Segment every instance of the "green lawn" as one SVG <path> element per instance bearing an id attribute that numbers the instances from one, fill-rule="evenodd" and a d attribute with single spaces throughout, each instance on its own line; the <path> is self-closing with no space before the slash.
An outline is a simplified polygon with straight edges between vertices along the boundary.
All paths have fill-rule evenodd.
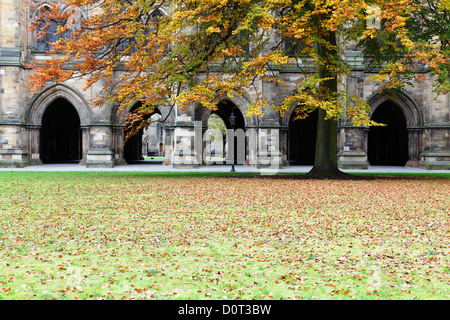
<path id="1" fill-rule="evenodd" d="M 144 160 L 154 160 L 161 161 L 165 160 L 165 157 L 155 157 L 157 156 L 153 157 L 146 157 L 148 156 L 144 157 Z"/>
<path id="2" fill-rule="evenodd" d="M 0 299 L 315 299 L 448 299 L 450 295 L 450 224 L 449 179 L 436 177 L 379 177 L 375 179 L 333 180 L 310 180 L 297 176 L 264 179 L 208 173 L 44 172 L 1 172 L 0 180 Z"/>

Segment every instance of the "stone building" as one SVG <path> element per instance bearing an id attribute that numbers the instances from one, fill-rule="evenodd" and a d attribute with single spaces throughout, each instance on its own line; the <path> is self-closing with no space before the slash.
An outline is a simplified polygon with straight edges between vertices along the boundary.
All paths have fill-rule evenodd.
<path id="1" fill-rule="evenodd" d="M 47 59 L 48 42 L 53 38 L 37 40 L 27 29 L 34 17 L 34 11 L 46 5 L 38 2 L 36 9 L 29 9 L 24 0 L 0 0 L 0 167 L 22 167 L 44 163 L 74 161 L 87 167 L 111 167 L 125 164 L 131 160 L 141 159 L 148 152 L 165 156 L 164 164 L 176 167 L 204 165 L 211 148 L 206 142 L 208 117 L 213 113 L 219 115 L 229 129 L 231 113 L 235 116 L 236 143 L 228 143 L 228 150 L 239 150 L 236 156 L 238 163 L 257 166 L 298 164 L 311 165 L 314 159 L 315 131 L 315 114 L 304 120 L 292 121 L 295 105 L 282 117 L 272 110 L 264 110 L 264 117 L 245 116 L 251 102 L 256 96 L 250 91 L 245 95 L 219 99 L 217 112 L 198 105 L 193 106 L 185 113 L 162 106 L 155 111 L 164 122 L 159 123 L 156 130 L 151 129 L 124 143 L 124 121 L 126 113 L 119 113 L 114 106 L 106 105 L 100 108 L 91 108 L 87 102 L 99 93 L 101 88 L 94 86 L 86 91 L 82 90 L 83 82 L 72 80 L 63 83 L 50 85 L 33 95 L 24 84 L 31 70 L 25 68 L 25 63 L 32 58 Z M 374 120 L 388 124 L 381 128 L 353 127 L 344 121 L 340 121 L 338 131 L 339 167 L 364 169 L 371 165 L 415 166 L 430 169 L 450 169 L 450 97 L 446 95 L 436 97 L 433 91 L 433 82 L 430 78 L 400 92 L 393 91 L 379 94 L 375 83 L 368 81 L 369 74 L 364 71 L 362 57 L 358 52 L 349 49 L 346 56 L 353 70 L 346 84 L 351 93 L 369 102 Z M 287 65 L 275 71 L 289 85 L 282 87 L 262 80 L 257 84 L 265 96 L 276 104 L 295 90 L 295 81 L 304 76 L 297 67 Z M 150 151 L 146 141 L 153 141 Z M 147 137 L 143 148 L 142 135 Z"/>

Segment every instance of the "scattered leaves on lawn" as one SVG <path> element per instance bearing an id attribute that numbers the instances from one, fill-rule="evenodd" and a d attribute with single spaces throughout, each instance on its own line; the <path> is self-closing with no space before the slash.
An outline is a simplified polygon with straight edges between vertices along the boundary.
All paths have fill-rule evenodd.
<path id="1" fill-rule="evenodd" d="M 236 177 L 154 176 L 141 174 L 61 173 L 4 173 L 0 177 L 0 299 L 194 299 L 325 299 L 449 299 L 450 270 L 449 249 L 450 240 L 449 179 L 381 179 L 359 180 L 250 179 Z"/>

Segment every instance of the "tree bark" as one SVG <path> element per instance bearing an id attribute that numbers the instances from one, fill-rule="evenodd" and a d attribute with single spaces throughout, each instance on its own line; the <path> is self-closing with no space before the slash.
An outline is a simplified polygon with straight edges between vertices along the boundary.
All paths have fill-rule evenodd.
<path id="1" fill-rule="evenodd" d="M 339 177 L 348 175 L 339 170 L 337 163 L 337 120 L 331 119 L 325 121 L 326 111 L 320 108 L 318 114 L 317 133 L 314 165 L 308 175 L 317 178 L 326 178 Z M 327 99 L 331 93 L 337 92 L 337 76 L 331 72 L 327 66 L 330 62 L 329 57 L 336 57 L 337 53 L 335 48 L 336 44 L 336 36 L 335 32 L 326 32 L 322 34 L 322 38 L 332 46 L 328 48 L 319 42 L 318 47 L 318 53 L 322 61 L 319 66 L 319 78 L 332 78 L 329 80 L 320 83 L 319 92 L 323 99 Z"/>
<path id="2" fill-rule="evenodd" d="M 325 121 L 326 111 L 320 108 L 318 116 L 317 133 L 314 166 L 308 174 L 310 176 L 318 178 L 328 178 L 345 176 L 346 174 L 339 170 L 337 163 L 337 121 L 332 119 L 326 120 Z"/>

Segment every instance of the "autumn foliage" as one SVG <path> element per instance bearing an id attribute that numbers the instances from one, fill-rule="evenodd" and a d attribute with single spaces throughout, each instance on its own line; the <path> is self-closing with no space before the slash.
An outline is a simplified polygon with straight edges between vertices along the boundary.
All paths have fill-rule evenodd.
<path id="1" fill-rule="evenodd" d="M 35 70 L 28 80 L 34 91 L 42 89 L 47 83 L 64 81 L 70 78 L 83 78 L 88 88 L 102 79 L 103 93 L 93 100 L 93 105 L 116 104 L 124 108 L 140 100 L 143 104 L 142 113 L 150 113 L 156 105 L 177 105 L 182 110 L 197 102 L 214 110 L 217 97 L 238 95 L 251 90 L 256 96 L 247 114 L 262 115 L 264 108 L 273 107 L 282 114 L 294 103 L 302 103 L 298 117 L 304 117 L 317 108 L 326 111 L 326 118 L 333 119 L 348 117 L 356 125 L 374 124 L 369 120 L 367 103 L 345 91 L 345 79 L 351 71 L 345 59 L 345 51 L 352 47 L 362 51 L 380 71 L 372 78 L 381 82 L 380 88 L 398 87 L 417 79 L 417 64 L 426 65 L 433 74 L 448 76 L 448 46 L 440 49 L 436 42 L 415 37 L 408 27 L 412 12 L 420 12 L 421 8 L 418 1 L 379 0 L 375 1 L 353 0 L 268 1 L 256 0 L 156 1 L 146 0 L 130 1 L 108 0 L 67 0 L 40 11 L 36 21 L 60 21 L 59 33 L 69 33 L 53 44 L 53 58 L 43 61 L 34 61 L 29 64 Z M 299 81 L 296 92 L 286 97 L 277 106 L 263 97 L 258 80 L 274 81 L 283 86 L 283 80 L 277 76 L 278 67 L 289 64 L 297 65 L 305 80 Z M 343 85 L 340 91 L 331 90 L 325 83 L 334 78 Z M 441 92 L 448 92 L 448 82 L 443 81 L 438 88 Z M 335 34 L 338 41 L 334 43 L 327 38 L 327 34 Z M 290 50 L 286 50 L 286 39 L 290 44 Z M 304 61 L 313 68 L 304 68 Z M 441 11 L 445 9 L 446 2 L 442 2 Z M 46 32 L 44 27 L 38 36 Z M 322 74 L 316 70 L 326 70 Z"/>
<path id="2" fill-rule="evenodd" d="M 325 180 L 303 179 L 296 174 L 288 178 L 255 176 L 242 178 L 238 176 L 210 177 L 129 172 L 52 172 L 3 172 L 0 176 L 0 299 L 154 299 L 213 300 L 290 299 L 449 299 L 450 265 L 449 178 L 386 177 L 352 180 Z"/>

